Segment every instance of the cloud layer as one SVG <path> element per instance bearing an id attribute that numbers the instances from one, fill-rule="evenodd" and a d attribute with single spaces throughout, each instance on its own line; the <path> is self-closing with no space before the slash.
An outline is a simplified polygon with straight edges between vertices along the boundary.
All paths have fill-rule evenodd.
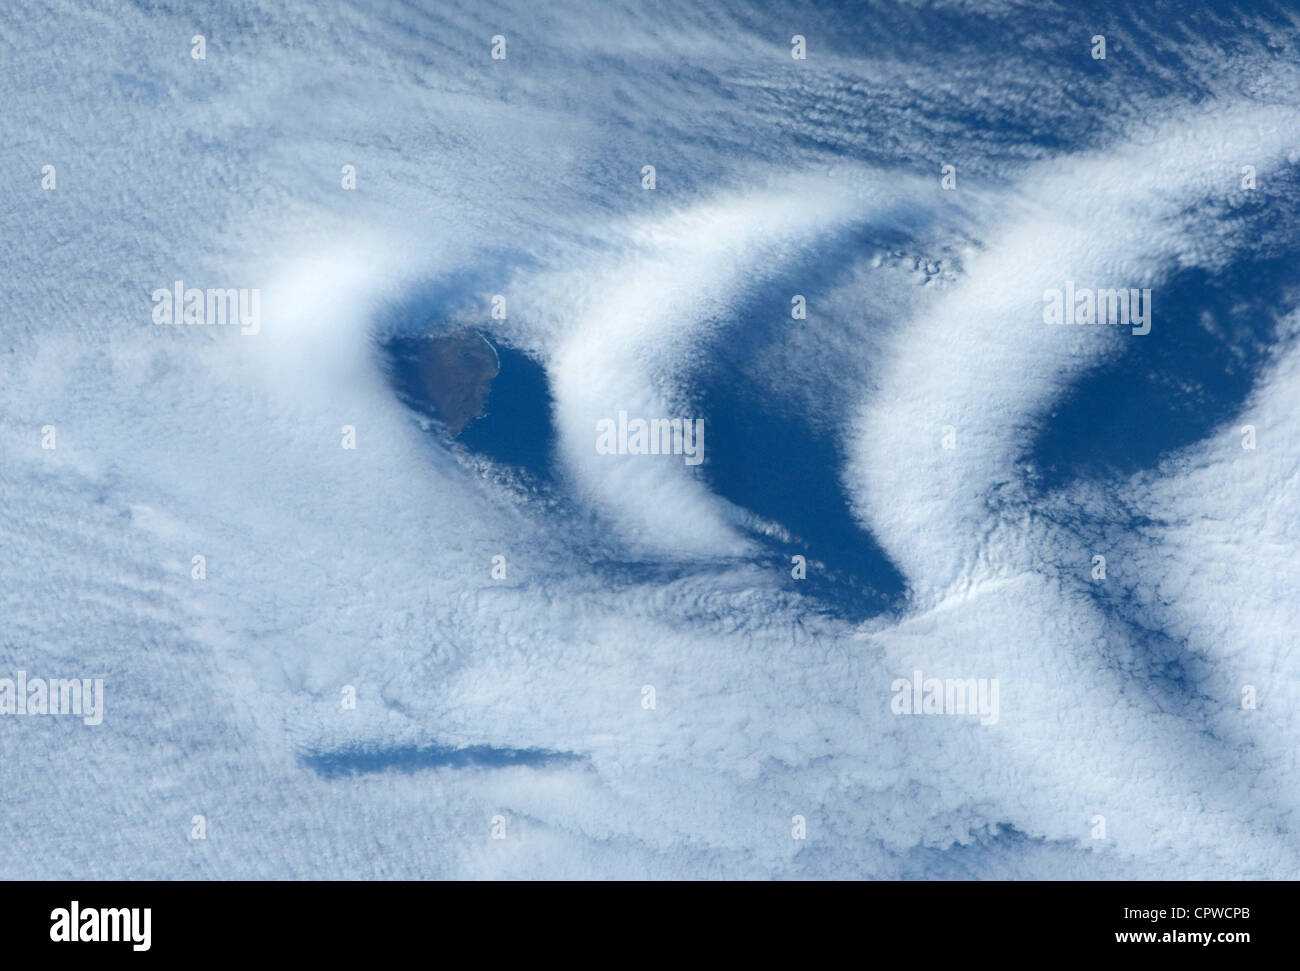
<path id="1" fill-rule="evenodd" d="M 104 677 L 105 724 L 13 716 L 1 744 L 0 863 L 12 877 L 1288 877 L 1297 874 L 1294 589 L 1297 369 L 1293 280 L 1272 267 L 1296 245 L 1284 194 L 1300 162 L 1296 20 L 1274 8 L 1185 28 L 1110 12 L 1082 25 L 1068 9 L 720 7 L 440 4 L 328 10 L 309 4 L 249 5 L 241 15 L 48 5 L 7 13 L 3 166 L 10 176 L 0 373 L 0 591 L 6 619 L 0 676 Z M 903 591 L 860 613 L 818 597 L 790 577 L 799 529 L 713 489 L 706 469 L 595 453 L 595 421 L 614 414 L 682 415 L 731 393 L 750 396 L 833 443 L 824 468 L 858 527 Z M 1034 451 L 1074 389 L 1155 342 L 1197 328 L 1250 389 L 1135 472 L 1044 478 Z M 470 326 L 544 367 L 557 446 L 545 485 L 431 434 L 393 392 L 380 351 L 385 338 Z M 1042 324 L 1042 291 L 1065 283 L 1153 287 L 1156 318 L 1149 336 Z M 262 330 L 153 325 L 149 293 L 173 284 L 261 289 Z M 998 678 L 999 721 L 891 714 L 891 684 L 919 669 L 937 678 Z M 1244 270 L 1257 265 L 1277 284 L 1247 334 L 1198 313 L 1183 281 L 1196 272 L 1245 303 Z M 737 387 L 705 386 L 720 360 L 733 362 Z M 1173 369 L 1169 394 L 1197 401 L 1193 379 Z M 1095 32 L 1108 33 L 1107 62 L 1088 56 Z M 808 60 L 790 58 L 794 32 L 808 37 Z M 807 296 L 808 319 L 790 317 L 792 294 Z M 40 189 L 42 165 L 56 166 L 57 189 Z M 840 571 L 833 549 L 811 571 Z M 49 52 L 84 44 L 75 62 Z"/>

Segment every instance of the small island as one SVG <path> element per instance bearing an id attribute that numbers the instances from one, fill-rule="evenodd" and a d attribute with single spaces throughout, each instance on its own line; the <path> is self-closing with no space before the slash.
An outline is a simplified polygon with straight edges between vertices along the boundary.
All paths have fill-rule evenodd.
<path id="1" fill-rule="evenodd" d="M 412 341 L 408 347 L 413 382 L 418 385 L 418 395 L 453 437 L 458 436 L 469 422 L 484 415 L 491 384 L 500 371 L 500 361 L 495 349 L 482 335 L 472 331 L 463 331 L 452 334 Z"/>

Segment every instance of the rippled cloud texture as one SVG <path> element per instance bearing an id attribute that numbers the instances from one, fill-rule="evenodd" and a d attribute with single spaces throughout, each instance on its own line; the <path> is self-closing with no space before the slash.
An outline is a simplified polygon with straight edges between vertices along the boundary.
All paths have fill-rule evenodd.
<path id="1" fill-rule="evenodd" d="M 1180 11 L 1115 4 L 917 4 L 371 3 L 105 4 L 13 4 L 0 15 L 4 265 L 0 360 L 0 677 L 103 678 L 104 720 L 7 715 L 0 741 L 0 873 L 10 877 L 743 877 L 1295 877 L 1300 871 L 1298 582 L 1292 560 L 1300 537 L 1300 12 L 1268 3 Z M 467 328 L 535 362 L 545 375 L 546 462 L 522 469 L 439 435 L 395 394 L 384 342 Z M 704 466 L 596 451 L 595 422 L 617 414 L 704 417 Z M 1069 286 L 1151 288 L 1152 330 L 1044 324 L 1044 292 Z M 152 293 L 175 283 L 260 292 L 258 329 L 155 324 Z M 998 717 L 897 714 L 897 679 L 997 679 Z"/>

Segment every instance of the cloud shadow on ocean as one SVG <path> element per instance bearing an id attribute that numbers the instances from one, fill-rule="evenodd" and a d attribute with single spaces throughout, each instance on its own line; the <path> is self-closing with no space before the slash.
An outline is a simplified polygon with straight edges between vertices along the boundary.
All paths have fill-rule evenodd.
<path id="1" fill-rule="evenodd" d="M 483 745 L 460 747 L 433 745 L 409 745 L 392 747 L 356 747 L 304 754 L 299 759 L 300 763 L 326 779 L 391 771 L 410 774 L 420 771 L 444 768 L 458 769 L 467 768 L 493 769 L 515 767 L 540 767 L 584 761 L 579 755 L 542 749 L 516 749 Z"/>

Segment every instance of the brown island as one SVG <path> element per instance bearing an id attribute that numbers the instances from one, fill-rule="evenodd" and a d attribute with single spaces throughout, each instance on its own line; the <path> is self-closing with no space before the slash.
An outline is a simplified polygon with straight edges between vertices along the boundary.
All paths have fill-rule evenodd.
<path id="1" fill-rule="evenodd" d="M 415 373 L 422 395 L 453 437 L 458 435 L 470 421 L 483 416 L 491 384 L 501 369 L 496 351 L 485 338 L 473 331 L 461 331 L 453 334 L 421 340 L 415 351 Z"/>

